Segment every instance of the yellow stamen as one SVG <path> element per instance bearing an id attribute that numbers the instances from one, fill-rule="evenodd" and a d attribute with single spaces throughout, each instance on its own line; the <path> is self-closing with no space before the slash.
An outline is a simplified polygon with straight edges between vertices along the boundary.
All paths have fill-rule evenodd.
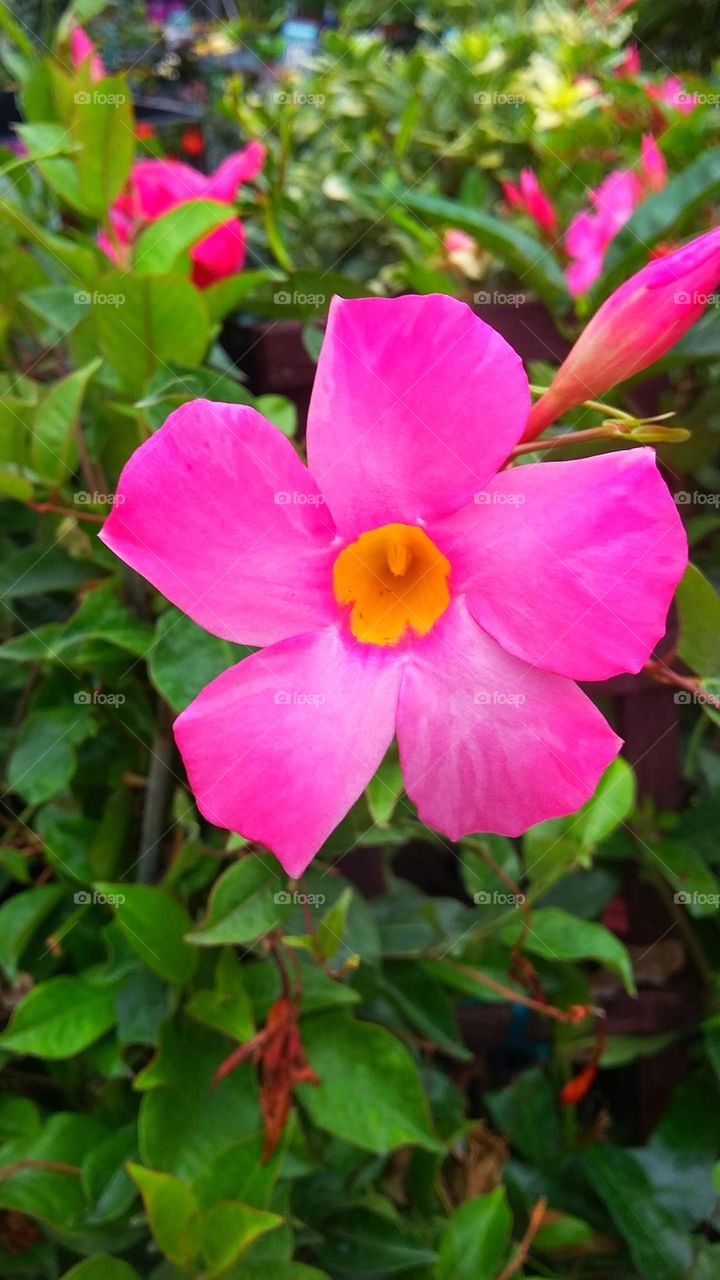
<path id="1" fill-rule="evenodd" d="M 350 621 L 351 633 L 360 641 L 384 646 L 396 644 L 408 630 L 424 636 L 448 607 L 450 596 L 447 579 L 450 572 L 450 564 L 423 530 L 416 526 L 391 524 L 368 531 L 342 550 L 335 561 L 333 576 L 334 594 L 339 603 L 352 606 Z"/>

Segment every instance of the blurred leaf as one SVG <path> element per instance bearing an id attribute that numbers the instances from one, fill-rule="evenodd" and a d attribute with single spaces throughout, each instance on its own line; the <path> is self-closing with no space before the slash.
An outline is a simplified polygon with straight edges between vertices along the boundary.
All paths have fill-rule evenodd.
<path id="1" fill-rule="evenodd" d="M 0 963 L 10 981 L 14 981 L 17 974 L 18 964 L 27 945 L 44 920 L 66 893 L 60 885 L 45 885 L 15 894 L 0 906 Z"/>
<path id="2" fill-rule="evenodd" d="M 135 149 L 134 124 L 130 90 L 124 76 L 104 78 L 92 84 L 87 91 L 75 93 L 75 110 L 72 122 L 72 137 L 78 148 L 75 159 L 79 186 L 82 193 L 83 208 L 101 220 L 124 186 L 130 171 Z"/>
<path id="3" fill-rule="evenodd" d="M 437 1269 L 438 1280 L 491 1280 L 501 1270 L 510 1239 L 512 1217 L 507 1202 L 504 1188 L 500 1186 L 485 1194 L 466 1201 L 457 1208 L 444 1226 L 440 1239 Z"/>
<path id="4" fill-rule="evenodd" d="M 265 934 L 277 926 L 287 913 L 291 898 L 284 886 L 284 880 L 279 873 L 276 859 L 268 854 L 261 855 L 249 854 L 240 859 L 223 874 L 213 887 L 205 920 L 189 934 L 189 940 L 200 946 L 247 943 Z"/>
<path id="5" fill-rule="evenodd" d="M 35 986 L 16 1008 L 6 1030 L 0 1034 L 0 1047 L 19 1054 L 29 1054 L 51 1060 L 70 1058 L 81 1052 L 109 1030 L 115 1019 L 115 996 L 112 988 L 89 982 L 84 978 L 61 975 Z"/>
<path id="6" fill-rule="evenodd" d="M 709 676 L 720 673 L 720 596 L 695 565 L 689 564 L 676 592 L 680 632 L 677 650 L 679 657 L 701 676 Z"/>
<path id="7" fill-rule="evenodd" d="M 583 846 L 593 849 L 604 840 L 622 823 L 628 818 L 634 809 L 636 794 L 635 772 L 623 757 L 617 757 L 604 772 L 592 797 L 573 818 L 573 836 L 579 840 Z"/>
<path id="8" fill-rule="evenodd" d="M 635 994 L 636 989 L 629 954 L 622 942 L 603 926 L 594 922 L 582 920 L 558 908 L 547 907 L 533 910 L 529 932 L 522 942 L 522 949 L 547 960 L 564 961 L 593 960 L 618 974 L 629 994 Z M 518 942 L 523 932 L 523 922 L 519 918 L 503 927 L 501 937 L 506 944 L 512 946 Z"/>
<path id="9" fill-rule="evenodd" d="M 17 792 L 30 804 L 39 804 L 62 793 L 70 783 L 77 765 L 75 747 L 94 732 L 96 727 L 91 717 L 82 714 L 84 709 L 75 705 L 67 707 L 53 707 L 31 712 L 22 722 L 8 766 L 7 777 L 10 789 Z"/>
<path id="10" fill-rule="evenodd" d="M 201 362 L 210 341 L 209 321 L 201 294 L 184 276 L 172 274 L 136 276 L 117 270 L 107 274 L 98 281 L 98 290 L 94 296 L 93 314 L 99 350 L 132 395 L 139 396 L 156 370 L 169 362 L 192 365 Z"/>
<path id="11" fill-rule="evenodd" d="M 425 1101 L 414 1062 L 407 1050 L 391 1033 L 379 1026 L 356 1021 L 341 1013 L 322 1013 L 303 1021 L 303 1043 L 310 1063 L 320 1079 L 319 1087 L 303 1085 L 296 1092 L 316 1125 L 365 1150 L 386 1154 L 401 1145 L 414 1144 L 435 1151 L 442 1149 L 430 1131 Z M 356 1099 L 360 1110 L 348 1105 L 348 1099 Z"/>
<path id="12" fill-rule="evenodd" d="M 133 1267 L 121 1259 L 104 1254 L 97 1254 L 80 1262 L 64 1273 L 62 1280 L 140 1280 L 139 1276 Z"/>
<path id="13" fill-rule="evenodd" d="M 193 1267 L 199 1251 L 198 1227 L 199 1207 L 191 1188 L 169 1173 L 155 1171 L 132 1163 L 127 1167 L 141 1194 L 152 1233 L 160 1249 L 167 1258 L 185 1272 Z"/>
<path id="14" fill-rule="evenodd" d="M 58 485 L 67 483 L 77 464 L 78 448 L 75 434 L 79 426 L 80 410 L 88 383 L 102 363 L 98 358 L 53 384 L 38 406 L 34 419 L 31 452 L 32 465 L 43 479 Z"/>
<path id="15" fill-rule="evenodd" d="M 354 1208 L 334 1213 L 323 1220 L 323 1237 L 316 1251 L 318 1261 L 334 1275 L 386 1276 L 408 1271 L 426 1276 L 426 1268 L 434 1262 L 436 1255 L 419 1236 L 410 1230 L 407 1224 L 359 1205 Z"/>
<path id="16" fill-rule="evenodd" d="M 133 268 L 140 273 L 170 272 L 178 264 L 177 259 L 199 241 L 215 229 L 233 219 L 233 208 L 227 204 L 213 199 L 191 199 L 173 208 L 149 224 L 138 238 L 133 257 Z"/>
<path id="17" fill-rule="evenodd" d="M 373 822 L 381 826 L 387 825 L 403 792 L 403 780 L 396 746 L 392 745 L 366 789 L 368 805 Z"/>
<path id="18" fill-rule="evenodd" d="M 198 953 L 183 940 L 193 922 L 185 908 L 160 887 L 120 882 L 116 884 L 97 883 L 95 889 L 108 899 L 127 942 L 145 965 L 167 981 L 181 985 L 189 980 L 197 965 Z"/>

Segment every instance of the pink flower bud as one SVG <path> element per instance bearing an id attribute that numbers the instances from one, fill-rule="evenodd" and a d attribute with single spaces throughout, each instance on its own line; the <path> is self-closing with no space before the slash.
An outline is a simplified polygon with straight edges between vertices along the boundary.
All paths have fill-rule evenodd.
<path id="1" fill-rule="evenodd" d="M 641 140 L 641 165 L 643 176 L 648 188 L 652 191 L 659 191 L 664 187 L 667 181 L 667 163 L 661 150 L 652 134 L 644 134 Z"/>
<path id="2" fill-rule="evenodd" d="M 612 387 L 632 377 L 662 357 L 700 316 L 720 278 L 720 231 L 719 227 L 696 238 L 670 255 L 652 261 L 626 281 L 607 298 L 580 336 L 546 392 L 532 408 L 524 438 L 532 440 L 564 412 L 588 399 L 595 399 Z"/>

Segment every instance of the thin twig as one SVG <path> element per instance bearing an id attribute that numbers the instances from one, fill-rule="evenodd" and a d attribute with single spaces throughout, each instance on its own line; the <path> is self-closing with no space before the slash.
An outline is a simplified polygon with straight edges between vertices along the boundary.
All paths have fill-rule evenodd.
<path id="1" fill-rule="evenodd" d="M 547 1207 L 547 1197 L 541 1197 L 537 1202 L 531 1212 L 527 1228 L 514 1256 L 497 1276 L 496 1280 L 507 1280 L 518 1271 L 525 1261 L 529 1252 L 532 1242 L 544 1219 Z"/>

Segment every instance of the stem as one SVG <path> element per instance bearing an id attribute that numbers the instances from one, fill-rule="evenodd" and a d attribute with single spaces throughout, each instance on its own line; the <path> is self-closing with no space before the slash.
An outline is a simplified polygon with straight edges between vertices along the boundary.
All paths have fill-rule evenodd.
<path id="1" fill-rule="evenodd" d="M 72 517 L 80 521 L 103 524 L 106 516 L 64 507 L 51 502 L 37 502 L 27 499 L 25 505 L 39 514 L 49 514 Z"/>
<path id="2" fill-rule="evenodd" d="M 511 460 L 518 456 L 542 450 L 551 449 L 602 438 L 622 438 L 624 434 L 615 424 L 605 424 L 595 427 L 538 440 L 529 441 L 516 445 L 509 456 Z"/>
<path id="3" fill-rule="evenodd" d="M 689 693 L 716 709 L 720 709 L 720 698 L 703 690 L 701 680 L 696 677 L 684 676 L 668 667 L 660 659 L 650 659 L 642 668 L 643 672 L 660 683 L 670 685 Z"/>
<path id="4" fill-rule="evenodd" d="M 0 1167 L 0 1181 L 7 1179 L 23 1169 L 31 1168 L 67 1174 L 73 1176 L 80 1176 L 81 1171 L 79 1167 L 59 1161 L 26 1159 L 22 1159 L 5 1166 Z"/>
<path id="5" fill-rule="evenodd" d="M 527 1228 L 514 1256 L 498 1275 L 497 1280 L 507 1280 L 518 1271 L 525 1261 L 529 1252 L 532 1242 L 544 1219 L 547 1207 L 547 1198 L 543 1196 L 537 1202 L 531 1212 Z"/>
<path id="6" fill-rule="evenodd" d="M 520 1004 L 532 1010 L 559 1022 L 573 1025 L 589 1014 L 602 1015 L 602 1011 L 592 1006 L 571 1006 L 565 1010 L 524 995 L 508 987 L 478 970 L 457 962 L 449 961 L 450 965 L 459 972 L 467 975 L 510 1002 Z"/>
<path id="7" fill-rule="evenodd" d="M 137 872 L 136 879 L 138 883 L 151 884 L 158 879 L 161 868 L 162 840 L 167 828 L 167 817 L 173 777 L 172 766 L 174 754 L 174 743 L 171 730 L 172 716 L 165 702 L 160 699 L 157 714 L 142 819 Z"/>

